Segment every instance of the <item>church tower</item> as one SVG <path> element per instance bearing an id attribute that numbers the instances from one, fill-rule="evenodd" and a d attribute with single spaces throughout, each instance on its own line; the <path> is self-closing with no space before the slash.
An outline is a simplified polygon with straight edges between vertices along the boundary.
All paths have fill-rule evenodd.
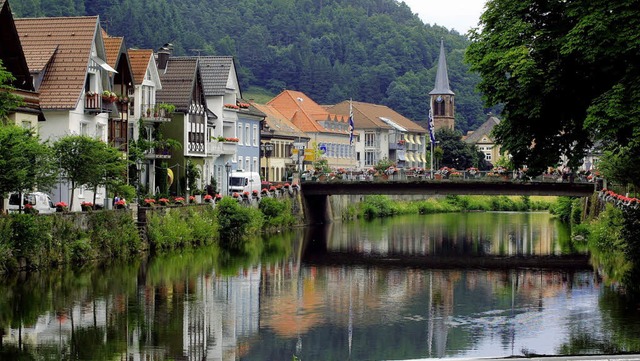
<path id="1" fill-rule="evenodd" d="M 452 130 L 454 129 L 455 103 L 454 100 L 455 93 L 450 89 L 443 41 L 441 38 L 440 51 L 434 89 L 429 93 L 430 97 L 430 108 L 432 112 L 435 130 L 446 128 Z"/>

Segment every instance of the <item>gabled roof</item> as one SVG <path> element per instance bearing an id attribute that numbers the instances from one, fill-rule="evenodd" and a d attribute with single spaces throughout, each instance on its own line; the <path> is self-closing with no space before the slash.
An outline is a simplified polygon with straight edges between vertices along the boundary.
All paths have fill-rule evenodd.
<path id="1" fill-rule="evenodd" d="M 331 114 L 323 107 L 319 105 L 310 98 L 301 92 L 289 90 L 285 90 L 267 103 L 268 105 L 272 106 L 288 119 L 303 132 L 317 132 L 343 134 L 349 134 L 342 131 L 336 130 L 329 130 L 320 125 L 319 121 L 324 121 L 328 119 L 336 119 L 340 121 L 348 122 L 348 115 L 339 115 Z M 348 110 L 347 112 L 343 114 L 348 114 Z"/>
<path id="2" fill-rule="evenodd" d="M 129 57 L 131 64 L 132 71 L 134 79 L 136 85 L 139 85 L 143 83 L 148 68 L 153 60 L 155 65 L 155 62 L 152 49 L 128 49 Z"/>
<path id="3" fill-rule="evenodd" d="M 288 119 L 272 106 L 268 105 L 253 103 L 250 104 L 266 115 L 265 121 L 269 129 L 275 136 L 292 137 L 298 137 L 308 139 L 304 132 L 299 129 Z"/>
<path id="4" fill-rule="evenodd" d="M 192 101 L 193 90 L 198 81 L 198 62 L 197 58 L 181 57 L 170 57 L 167 63 L 166 71 L 160 74 L 160 79 L 162 83 L 162 90 L 157 91 L 155 100 L 159 103 L 166 103 L 175 105 L 177 110 L 183 111 L 187 111 Z"/>
<path id="5" fill-rule="evenodd" d="M 109 65 L 115 69 L 117 69 L 117 63 L 119 59 L 119 54 L 123 51 L 124 41 L 124 37 L 112 37 L 103 32 L 103 39 L 105 48 L 106 56 L 107 57 L 106 61 Z"/>
<path id="6" fill-rule="evenodd" d="M 203 85 L 205 96 L 216 96 L 225 95 L 230 76 L 236 77 L 234 58 L 231 56 L 200 56 L 198 59 L 202 76 Z M 240 93 L 239 82 L 237 92 Z"/>
<path id="7" fill-rule="evenodd" d="M 387 106 L 362 102 L 355 102 L 351 102 L 354 114 L 354 124 L 356 129 L 398 129 L 398 126 L 408 132 L 415 133 L 426 133 L 426 129 L 418 124 L 403 116 Z M 349 112 L 349 101 L 344 101 L 330 108 L 335 112 Z"/>
<path id="8" fill-rule="evenodd" d="M 16 79 L 11 83 L 15 88 L 30 91 L 34 90 L 33 83 L 16 28 L 10 6 L 8 2 L 4 0 L 0 0 L 0 35 L 2 39 L 2 44 L 0 47 L 0 60 L 2 60 L 3 65 Z"/>
<path id="9" fill-rule="evenodd" d="M 75 108 L 83 90 L 93 43 L 99 28 L 99 20 L 97 16 L 89 17 L 35 18 L 16 19 L 15 22 L 25 54 L 26 59 L 31 73 L 39 73 L 47 69 L 38 89 L 43 109 L 70 109 Z M 103 56 L 101 48 L 98 56 Z"/>
<path id="10" fill-rule="evenodd" d="M 446 59 L 443 40 L 441 38 L 440 50 L 438 62 L 438 66 L 436 76 L 434 89 L 428 94 L 432 95 L 443 94 L 454 95 L 455 93 L 450 89 L 448 75 Z"/>
<path id="11" fill-rule="evenodd" d="M 493 142 L 493 137 L 491 133 L 494 127 L 500 123 L 500 119 L 493 115 L 489 115 L 488 119 L 481 126 L 466 137 L 464 139 L 465 142 L 471 144 L 475 144 L 479 142 L 485 135 Z"/>

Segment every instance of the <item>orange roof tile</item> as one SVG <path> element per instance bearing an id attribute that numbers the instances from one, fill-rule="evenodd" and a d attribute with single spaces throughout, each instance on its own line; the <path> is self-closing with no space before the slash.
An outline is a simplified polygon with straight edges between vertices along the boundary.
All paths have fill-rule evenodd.
<path id="1" fill-rule="evenodd" d="M 285 90 L 267 103 L 278 111 L 291 121 L 294 125 L 304 132 L 310 132 L 337 133 L 346 134 L 346 132 L 340 131 L 329 130 L 320 125 L 319 121 L 324 121 L 330 118 L 335 118 L 339 121 L 348 122 L 348 115 L 337 115 L 331 114 L 323 107 L 319 105 L 303 93 L 298 91 Z"/>
<path id="2" fill-rule="evenodd" d="M 153 56 L 153 50 L 149 49 L 129 49 L 128 52 L 132 70 L 135 82 L 136 85 L 140 85 L 144 81 L 147 69 Z"/>
<path id="3" fill-rule="evenodd" d="M 274 132 L 274 135 L 285 136 L 306 137 L 306 135 L 297 128 L 292 122 L 279 112 L 273 106 L 254 103 L 255 102 L 251 102 L 251 104 L 266 115 L 265 121 L 268 125 L 270 129 Z"/>
<path id="4" fill-rule="evenodd" d="M 124 42 L 124 37 L 113 37 L 103 34 L 103 39 L 105 48 L 106 56 L 107 57 L 106 61 L 109 65 L 115 69 L 117 66 L 116 62 L 117 62 L 122 47 Z"/>
<path id="5" fill-rule="evenodd" d="M 426 129 L 388 107 L 383 105 L 352 101 L 352 106 L 354 114 L 354 123 L 356 128 L 363 129 L 372 129 L 376 128 L 385 129 L 393 128 L 379 118 L 383 117 L 390 120 L 413 133 L 426 133 Z M 349 101 L 344 101 L 329 108 L 328 111 L 341 112 L 349 112 Z"/>
<path id="6" fill-rule="evenodd" d="M 41 99 L 41 108 L 46 109 L 70 109 L 75 108 L 83 90 L 93 43 L 98 29 L 99 20 L 97 16 L 90 17 L 34 18 L 14 19 L 29 68 L 31 72 L 40 72 L 46 67 L 46 72 L 38 89 Z"/>

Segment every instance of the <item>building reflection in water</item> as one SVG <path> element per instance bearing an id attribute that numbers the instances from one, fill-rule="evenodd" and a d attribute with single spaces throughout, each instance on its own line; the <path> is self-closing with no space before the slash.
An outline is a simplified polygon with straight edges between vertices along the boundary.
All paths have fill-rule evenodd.
<path id="1" fill-rule="evenodd" d="M 76 283 L 76 288 L 65 302 L 45 302 L 35 321 L 25 322 L 19 327 L 4 326 L 3 344 L 37 352 L 51 345 L 59 355 L 71 357 L 77 350 L 78 334 L 95 329 L 99 336 L 92 338 L 93 344 L 82 345 L 95 359 L 148 360 L 184 359 L 193 360 L 258 360 L 291 359 L 294 354 L 303 359 L 316 359 L 325 354 L 340 359 L 445 357 L 466 355 L 481 356 L 483 352 L 499 355 L 519 354 L 534 333 L 557 332 L 558 341 L 566 330 L 560 328 L 543 330 L 554 316 L 558 324 L 573 313 L 554 306 L 576 296 L 572 292 L 575 288 L 586 294 L 597 294 L 598 282 L 589 271 L 545 271 L 525 269 L 484 270 L 474 269 L 425 269 L 341 264 L 317 266 L 305 263 L 304 252 L 343 250 L 391 255 L 436 253 L 448 255 L 469 253 L 480 256 L 490 254 L 555 254 L 559 252 L 558 237 L 552 222 L 513 222 L 503 226 L 498 218 L 493 223 L 476 221 L 472 213 L 455 222 L 428 218 L 430 222 L 381 222 L 375 225 L 336 225 L 307 233 L 307 239 L 282 259 L 237 268 L 230 277 L 219 273 L 213 261 L 171 260 L 136 268 L 128 278 L 115 270 L 110 273 L 96 272 L 92 278 L 109 277 L 124 285 L 119 289 Z M 47 292 L 54 295 L 65 293 L 49 284 Z M 176 262 L 174 273 L 165 269 L 170 262 Z M 575 322 L 591 322 L 591 316 Z M 30 297 L 27 286 L 22 297 Z"/>

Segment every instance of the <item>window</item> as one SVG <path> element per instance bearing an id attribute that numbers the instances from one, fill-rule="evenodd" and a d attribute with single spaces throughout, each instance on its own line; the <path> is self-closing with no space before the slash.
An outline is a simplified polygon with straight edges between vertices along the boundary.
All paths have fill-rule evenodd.
<path id="1" fill-rule="evenodd" d="M 85 122 L 81 122 L 80 124 L 79 135 L 86 136 L 88 135 L 88 124 Z"/>
<path id="2" fill-rule="evenodd" d="M 243 161 L 243 157 L 239 156 L 237 158 L 237 168 L 238 170 L 242 169 Z"/>
<path id="3" fill-rule="evenodd" d="M 257 125 L 253 125 L 252 141 L 252 145 L 255 146 L 259 145 L 256 143 L 258 142 L 257 138 L 258 130 Z"/>
<path id="4" fill-rule="evenodd" d="M 376 134 L 374 133 L 365 133 L 365 147 L 376 147 Z"/>
<path id="5" fill-rule="evenodd" d="M 486 153 L 485 156 L 485 160 L 490 161 L 492 160 L 492 155 L 490 153 Z"/>
<path id="6" fill-rule="evenodd" d="M 30 121 L 22 121 L 21 124 L 23 129 L 31 129 L 32 125 Z"/>
<path id="7" fill-rule="evenodd" d="M 251 171 L 251 168 L 250 159 L 251 158 L 247 157 L 245 159 L 245 165 L 244 169 L 247 170 Z"/>
<path id="8" fill-rule="evenodd" d="M 253 172 L 257 172 L 259 168 L 258 167 L 258 158 L 256 157 L 253 158 L 253 163 L 251 171 Z"/>
<path id="9" fill-rule="evenodd" d="M 95 135 L 97 139 L 102 140 L 104 139 L 104 125 L 100 124 L 97 124 L 96 127 L 96 133 Z"/>
<path id="10" fill-rule="evenodd" d="M 242 139 L 243 132 L 243 128 L 241 123 L 238 123 L 237 127 L 237 136 L 239 140 L 238 143 L 238 145 L 242 145 L 243 143 L 243 137 Z"/>
<path id="11" fill-rule="evenodd" d="M 249 146 L 250 144 L 251 146 L 251 142 L 250 129 L 249 124 L 246 124 L 245 127 L 245 137 L 244 135 L 245 145 Z"/>
<path id="12" fill-rule="evenodd" d="M 365 167 L 371 167 L 375 165 L 376 163 L 375 155 L 375 151 L 366 151 L 365 154 Z"/>

